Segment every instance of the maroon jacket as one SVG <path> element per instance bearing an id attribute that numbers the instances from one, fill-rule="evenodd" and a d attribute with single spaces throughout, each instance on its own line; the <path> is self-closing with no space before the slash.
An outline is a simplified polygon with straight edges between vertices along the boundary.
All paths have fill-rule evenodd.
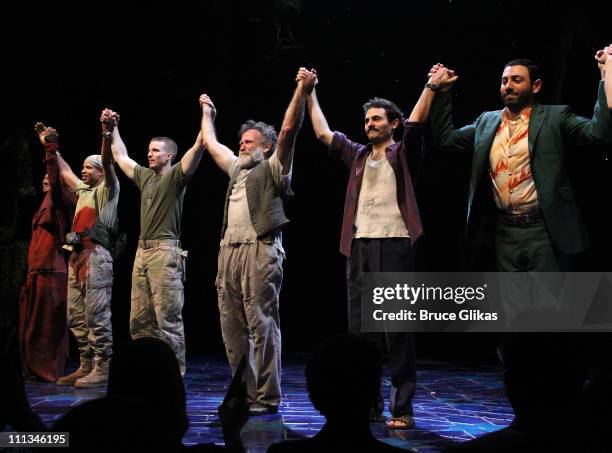
<path id="1" fill-rule="evenodd" d="M 386 150 L 386 156 L 395 174 L 397 186 L 397 199 L 400 212 L 408 230 L 412 244 L 423 234 L 423 230 L 414 190 L 410 169 L 415 170 L 422 150 L 423 142 L 421 130 L 424 124 L 406 121 L 404 123 L 404 134 L 402 140 L 391 145 Z M 365 165 L 368 157 L 372 150 L 372 144 L 364 145 L 350 141 L 344 134 L 336 131 L 329 149 L 330 153 L 338 155 L 349 168 L 350 172 L 346 195 L 340 243 L 340 250 L 343 255 L 350 257 L 353 238 L 356 231 L 355 221 Z"/>

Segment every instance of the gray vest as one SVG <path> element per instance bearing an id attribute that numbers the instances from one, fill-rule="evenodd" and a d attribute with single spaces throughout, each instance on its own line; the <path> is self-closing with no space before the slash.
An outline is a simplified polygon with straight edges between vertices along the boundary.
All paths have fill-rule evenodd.
<path id="1" fill-rule="evenodd" d="M 270 234 L 278 231 L 289 222 L 284 212 L 284 203 L 293 193 L 290 187 L 284 194 L 275 184 L 269 164 L 267 160 L 254 167 L 249 173 L 246 180 L 246 191 L 250 217 L 254 229 L 259 239 L 263 239 Z M 222 232 L 220 237 L 223 237 L 227 228 L 229 199 L 238 175 L 242 169 L 237 165 L 231 176 L 226 194 Z"/>

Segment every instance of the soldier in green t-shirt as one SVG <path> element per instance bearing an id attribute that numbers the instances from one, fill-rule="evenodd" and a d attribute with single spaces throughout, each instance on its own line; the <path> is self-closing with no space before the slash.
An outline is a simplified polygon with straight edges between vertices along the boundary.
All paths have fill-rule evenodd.
<path id="1" fill-rule="evenodd" d="M 200 135 L 178 163 L 171 165 L 177 154 L 177 144 L 169 137 L 154 137 L 150 142 L 147 155 L 149 168 L 141 166 L 128 156 L 127 149 L 119 134 L 118 127 L 113 130 L 112 153 L 122 171 L 137 185 L 141 192 L 141 225 L 138 247 L 135 258 L 132 277 L 130 328 L 132 338 L 157 337 L 168 343 L 174 351 L 179 362 L 182 375 L 186 372 L 184 331 L 181 311 L 184 300 L 183 288 L 185 259 L 180 244 L 180 231 L 183 201 L 187 183 L 196 170 L 204 150 Z M 106 115 L 113 115 L 108 110 Z"/>

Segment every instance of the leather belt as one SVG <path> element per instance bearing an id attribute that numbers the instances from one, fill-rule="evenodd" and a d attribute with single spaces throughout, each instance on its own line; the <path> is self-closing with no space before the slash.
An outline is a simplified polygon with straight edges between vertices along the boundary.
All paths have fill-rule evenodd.
<path id="1" fill-rule="evenodd" d="M 507 225 L 516 226 L 526 226 L 535 223 L 543 218 L 542 210 L 536 210 L 520 214 L 516 214 L 502 213 L 500 217 L 503 223 Z"/>
<path id="2" fill-rule="evenodd" d="M 164 239 L 158 240 L 138 240 L 138 247 L 144 249 L 149 249 L 154 248 L 160 246 L 167 246 L 180 247 L 180 240 Z"/>

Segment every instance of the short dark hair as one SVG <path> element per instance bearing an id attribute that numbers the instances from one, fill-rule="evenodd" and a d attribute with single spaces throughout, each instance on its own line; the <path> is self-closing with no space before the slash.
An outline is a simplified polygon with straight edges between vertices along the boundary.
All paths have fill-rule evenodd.
<path id="1" fill-rule="evenodd" d="M 240 139 L 244 133 L 250 130 L 256 130 L 260 132 L 261 136 L 260 143 L 266 144 L 270 144 L 270 155 L 275 151 L 275 147 L 278 140 L 278 136 L 273 126 L 263 122 L 257 122 L 253 120 L 249 120 L 242 124 L 238 133 L 238 138 Z"/>
<path id="2" fill-rule="evenodd" d="M 175 141 L 168 137 L 163 136 L 159 136 L 151 139 L 150 141 L 158 141 L 164 143 L 165 147 L 166 147 L 166 151 L 172 154 L 172 158 L 171 161 L 173 161 L 177 154 L 178 149 L 177 145 Z"/>
<path id="3" fill-rule="evenodd" d="M 375 97 L 366 102 L 363 106 L 364 113 L 367 113 L 368 110 L 372 108 L 382 108 L 386 111 L 387 118 L 390 123 L 397 119 L 401 122 L 402 118 L 402 113 L 398 106 L 394 103 L 388 100 L 383 98 Z"/>
<path id="4" fill-rule="evenodd" d="M 531 84 L 532 84 L 537 80 L 541 78 L 541 72 L 539 66 L 533 61 L 529 59 L 522 58 L 520 59 L 514 59 L 510 61 L 504 66 L 504 71 L 508 67 L 512 66 L 516 66 L 518 65 L 527 67 L 529 73 Z"/>

